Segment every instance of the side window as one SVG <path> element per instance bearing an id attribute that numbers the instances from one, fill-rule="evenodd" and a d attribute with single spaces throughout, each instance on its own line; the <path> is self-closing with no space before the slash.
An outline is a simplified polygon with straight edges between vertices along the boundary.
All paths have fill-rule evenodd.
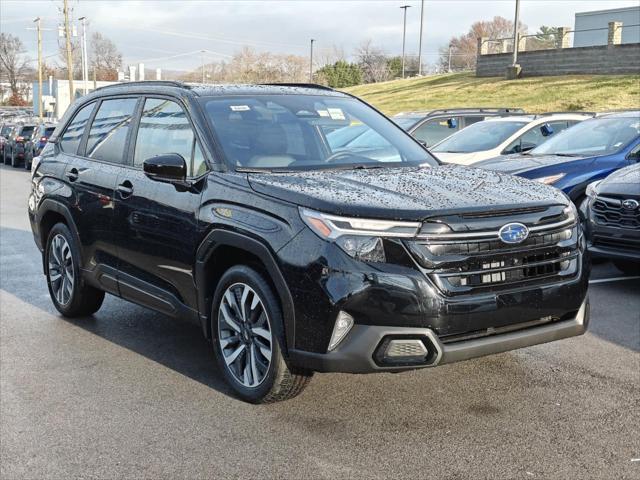
<path id="1" fill-rule="evenodd" d="M 473 124 L 484 120 L 490 117 L 478 116 L 468 116 L 464 117 L 465 124 L 463 125 L 466 127 Z"/>
<path id="2" fill-rule="evenodd" d="M 182 107 L 173 101 L 162 99 L 146 99 L 139 126 L 135 148 L 134 161 L 134 166 L 142 166 L 144 160 L 161 154 L 174 153 L 180 154 L 187 162 L 188 177 L 198 176 L 206 172 L 207 167 L 201 150 L 197 142 L 190 123 Z"/>
<path id="3" fill-rule="evenodd" d="M 63 152 L 71 154 L 76 154 L 86 126 L 95 105 L 95 103 L 90 103 L 78 111 L 66 128 L 59 140 L 59 146 Z"/>
<path id="4" fill-rule="evenodd" d="M 102 102 L 91 126 L 87 143 L 85 156 L 91 158 L 108 162 L 121 164 L 125 162 L 125 144 L 137 101 L 136 98 L 106 100 Z"/>
<path id="5" fill-rule="evenodd" d="M 440 118 L 438 119 L 430 120 L 424 123 L 413 132 L 413 136 L 420 141 L 425 143 L 429 147 L 434 145 L 449 136 L 458 131 L 459 122 L 458 118 L 458 125 L 454 128 L 452 128 L 452 124 L 445 118 Z"/>

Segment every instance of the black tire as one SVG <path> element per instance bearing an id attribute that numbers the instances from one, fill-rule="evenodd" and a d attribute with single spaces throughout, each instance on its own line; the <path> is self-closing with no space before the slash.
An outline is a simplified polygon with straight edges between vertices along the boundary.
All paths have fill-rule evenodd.
<path id="1" fill-rule="evenodd" d="M 9 163 L 10 156 L 8 153 L 8 149 L 5 147 L 3 154 L 3 163 L 4 165 L 8 165 Z"/>
<path id="2" fill-rule="evenodd" d="M 640 275 L 640 264 L 632 261 L 626 261 L 618 260 L 613 262 L 616 267 L 622 272 L 627 275 Z"/>
<path id="3" fill-rule="evenodd" d="M 10 163 L 13 168 L 18 168 L 19 165 L 18 165 L 16 156 L 14 151 L 12 151 L 11 154 Z"/>
<path id="4" fill-rule="evenodd" d="M 283 322 L 280 305 L 271 287 L 262 274 L 251 268 L 243 265 L 237 265 L 226 271 L 218 283 L 212 304 L 211 322 L 212 342 L 217 362 L 227 382 L 240 398 L 248 402 L 266 404 L 291 399 L 302 392 L 312 378 L 312 372 L 304 371 L 294 371 L 288 367 L 282 355 L 280 342 Z M 225 360 L 234 355 L 225 352 L 220 338 L 227 332 L 231 332 L 238 339 L 237 343 L 229 343 L 231 349 L 241 350 L 244 341 L 246 346 L 240 355 L 235 355 L 240 363 L 244 354 L 245 376 L 250 362 L 253 367 L 258 364 L 254 357 L 262 357 L 258 353 L 259 349 L 253 347 L 263 341 L 262 337 L 251 334 L 256 329 L 265 330 L 259 327 L 262 318 L 261 324 L 271 331 L 270 354 L 269 364 L 262 373 L 257 368 L 251 376 L 262 377 L 257 386 L 247 386 L 233 373 L 235 362 L 228 366 Z M 249 287 L 250 292 L 247 296 L 254 304 L 256 295 L 260 303 L 255 306 L 256 311 L 260 310 L 266 314 L 266 321 L 261 313 L 257 318 L 254 314 L 254 307 L 250 305 L 251 311 L 245 316 L 254 318 L 244 321 L 237 317 L 238 324 L 244 325 L 244 330 L 250 338 L 242 341 L 242 334 L 233 332 L 228 327 L 220 308 L 226 308 L 227 313 L 231 311 L 227 307 L 225 294 L 235 288 L 243 288 Z M 251 363 L 249 356 L 250 348 L 254 359 Z M 240 298 L 235 296 L 236 302 Z M 260 365 L 264 368 L 262 361 Z"/>
<path id="5" fill-rule="evenodd" d="M 29 153 L 25 152 L 24 163 L 24 167 L 26 170 L 30 170 L 31 168 L 32 163 L 34 155 L 34 150 L 30 148 Z"/>
<path id="6" fill-rule="evenodd" d="M 68 227 L 61 222 L 53 226 L 49 233 L 44 254 L 45 258 L 45 271 L 49 292 L 55 307 L 63 316 L 71 318 L 90 315 L 96 312 L 102 304 L 105 296 L 104 292 L 86 284 L 83 280 L 80 273 L 80 255 L 79 248 L 75 239 Z M 60 236 L 69 248 L 64 252 L 70 256 L 64 261 L 64 255 L 59 255 L 61 261 L 52 250 L 52 243 L 60 241 Z M 56 284 L 69 296 L 65 299 L 65 295 L 59 296 Z M 65 280 L 71 284 L 71 289 L 65 289 Z M 69 282 L 70 272 L 74 275 Z M 64 266 L 56 269 L 56 264 Z M 56 279 L 57 274 L 61 275 Z"/>

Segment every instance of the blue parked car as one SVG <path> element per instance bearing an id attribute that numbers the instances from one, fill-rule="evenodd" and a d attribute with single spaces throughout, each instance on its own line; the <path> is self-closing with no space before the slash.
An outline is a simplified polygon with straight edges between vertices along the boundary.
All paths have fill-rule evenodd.
<path id="1" fill-rule="evenodd" d="M 560 133 L 538 147 L 526 153 L 499 157 L 474 164 L 475 167 L 513 174 L 554 186 L 565 192 L 577 206 L 581 204 L 588 184 L 606 177 L 614 171 L 640 161 L 640 111 L 630 111 L 602 115 L 582 122 Z"/>

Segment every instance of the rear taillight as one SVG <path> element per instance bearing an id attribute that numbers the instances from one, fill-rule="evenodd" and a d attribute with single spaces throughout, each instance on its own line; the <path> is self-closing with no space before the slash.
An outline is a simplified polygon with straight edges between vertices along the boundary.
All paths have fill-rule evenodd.
<path id="1" fill-rule="evenodd" d="M 16 137 L 16 142 L 24 142 L 24 138 L 25 137 L 20 136 Z"/>
<path id="2" fill-rule="evenodd" d="M 46 143 L 48 139 L 46 138 L 48 137 L 41 137 L 40 140 L 40 142 L 42 142 Z"/>

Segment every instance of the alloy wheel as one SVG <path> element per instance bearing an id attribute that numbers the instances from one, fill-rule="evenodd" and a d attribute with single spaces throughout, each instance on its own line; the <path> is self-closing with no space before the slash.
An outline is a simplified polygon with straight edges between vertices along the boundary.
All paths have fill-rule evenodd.
<path id="1" fill-rule="evenodd" d="M 50 243 L 48 259 L 48 277 L 55 300 L 61 305 L 66 305 L 70 302 L 72 295 L 74 283 L 74 279 L 73 260 L 70 247 L 65 237 L 57 233 Z"/>
<path id="2" fill-rule="evenodd" d="M 221 300 L 218 315 L 218 341 L 223 358 L 227 368 L 238 382 L 245 387 L 254 388 L 260 385 L 266 377 L 271 363 L 273 344 L 272 330 L 267 312 L 261 299 L 255 290 L 243 283 L 236 283 L 227 288 Z"/>

